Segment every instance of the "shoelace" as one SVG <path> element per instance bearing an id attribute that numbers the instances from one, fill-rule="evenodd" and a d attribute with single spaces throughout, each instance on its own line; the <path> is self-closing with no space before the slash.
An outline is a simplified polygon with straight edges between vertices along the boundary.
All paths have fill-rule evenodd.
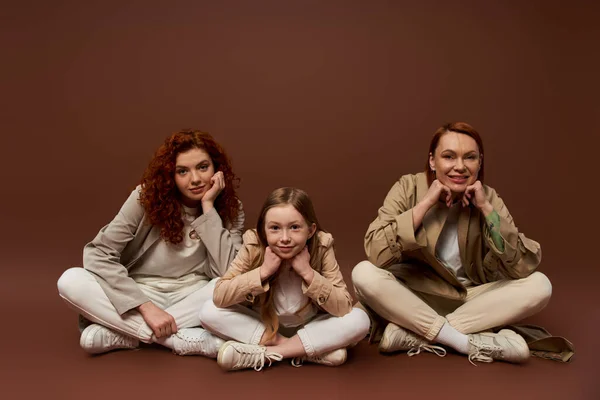
<path id="1" fill-rule="evenodd" d="M 447 352 L 446 351 L 443 347 L 434 345 L 430 345 L 420 344 L 408 350 L 407 354 L 412 357 L 421 353 L 421 351 L 425 351 L 433 353 L 440 357 L 444 357 L 445 356 Z"/>
<path id="2" fill-rule="evenodd" d="M 109 334 L 104 336 L 109 347 L 134 347 L 135 341 L 134 339 L 129 337 L 129 336 L 118 334 L 108 331 Z"/>
<path id="3" fill-rule="evenodd" d="M 304 361 L 308 361 L 316 363 L 323 363 L 323 358 L 319 355 L 317 355 L 313 357 L 306 356 L 300 357 L 296 357 L 291 360 L 291 365 L 295 367 L 300 367 L 302 366 Z"/>
<path id="4" fill-rule="evenodd" d="M 304 359 L 305 361 L 305 357 L 296 357 L 292 359 L 290 363 L 291 363 L 292 366 L 297 367 L 301 367 L 303 364 Z"/>
<path id="5" fill-rule="evenodd" d="M 401 345 L 402 346 L 409 349 L 407 352 L 408 356 L 414 356 L 419 354 L 423 351 L 425 351 L 433 353 L 440 357 L 444 357 L 447 352 L 443 347 L 431 344 L 424 344 L 422 340 L 412 335 L 409 335 L 404 338 L 405 339 Z"/>
<path id="6" fill-rule="evenodd" d="M 275 353 L 265 353 L 265 355 L 264 359 L 269 361 L 269 367 L 271 366 L 273 361 L 280 361 L 284 358 L 283 357 L 281 354 Z M 264 365 L 264 360 L 263 362 L 263 367 Z"/>
<path id="7" fill-rule="evenodd" d="M 316 363 L 323 363 L 323 359 L 324 360 L 321 356 L 317 355 L 318 356 L 311 357 L 307 356 L 301 357 L 296 357 L 291 360 L 291 365 L 295 367 L 300 367 L 302 366 L 304 361 L 308 361 Z"/>
<path id="8" fill-rule="evenodd" d="M 252 367 L 256 371 L 260 371 L 264 368 L 265 360 L 269 362 L 268 366 L 270 367 L 273 361 L 281 361 L 283 358 L 283 356 L 277 353 L 267 353 L 265 347 L 258 347 L 246 348 L 236 348 L 236 350 L 240 355 L 240 359 L 235 366 L 237 368 L 245 368 Z"/>
<path id="9" fill-rule="evenodd" d="M 413 335 L 408 335 L 403 338 L 405 339 L 401 341 L 400 346 L 404 348 L 410 348 L 410 349 L 422 346 L 423 345 L 421 341 L 417 338 L 412 336 Z"/>
<path id="10" fill-rule="evenodd" d="M 199 351 L 204 354 L 206 353 L 205 344 L 205 336 L 204 334 L 199 337 L 188 337 L 178 332 L 176 335 L 183 341 L 182 345 L 180 349 L 179 348 L 179 353 L 183 355 L 191 352 L 195 352 Z"/>
<path id="11" fill-rule="evenodd" d="M 476 344 L 478 345 L 472 344 L 476 347 L 476 351 L 468 355 L 468 359 L 471 364 L 477 366 L 474 361 L 489 363 L 493 362 L 493 357 L 501 353 L 502 349 L 496 346 L 491 345 L 487 344 Z"/>

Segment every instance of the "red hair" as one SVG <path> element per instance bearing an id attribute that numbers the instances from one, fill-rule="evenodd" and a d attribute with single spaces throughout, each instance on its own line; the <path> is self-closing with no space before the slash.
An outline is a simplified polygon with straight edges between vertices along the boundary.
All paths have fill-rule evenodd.
<path id="1" fill-rule="evenodd" d="M 425 167 L 425 172 L 427 176 L 427 180 L 429 187 L 436 178 L 435 173 L 431 170 L 429 162 L 429 155 L 434 155 L 440 139 L 445 133 L 453 132 L 467 135 L 475 140 L 479 148 L 480 160 L 480 168 L 478 174 L 478 179 L 483 185 L 484 179 L 484 160 L 483 156 L 484 152 L 483 143 L 479 133 L 470 125 L 464 122 L 454 122 L 452 123 L 448 123 L 436 130 L 430 144 L 427 160 Z"/>
<path id="2" fill-rule="evenodd" d="M 233 172 L 230 160 L 223 148 L 216 142 L 210 134 L 196 130 L 181 130 L 170 135 L 157 150 L 142 176 L 140 202 L 144 208 L 151 224 L 161 227 L 161 238 L 174 244 L 180 243 L 183 239 L 182 231 L 184 226 L 182 218 L 181 194 L 177 188 L 174 180 L 176 158 L 181 153 L 194 148 L 202 149 L 208 153 L 214 165 L 214 170 L 223 172 L 226 186 L 216 199 L 214 206 L 224 223 L 232 223 L 238 215 L 239 205 L 236 189 L 239 185 L 239 179 Z"/>

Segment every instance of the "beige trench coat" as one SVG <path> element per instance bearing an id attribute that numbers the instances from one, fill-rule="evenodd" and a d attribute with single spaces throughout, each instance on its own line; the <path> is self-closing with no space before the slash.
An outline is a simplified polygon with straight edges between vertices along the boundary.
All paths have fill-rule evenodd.
<path id="1" fill-rule="evenodd" d="M 399 278 L 413 290 L 461 301 L 466 297 L 466 291 L 453 274 L 446 269 L 435 254 L 436 244 L 448 214 L 448 208 L 440 202 L 425 214 L 422 225 L 414 232 L 412 210 L 415 205 L 422 200 L 428 190 L 426 176 L 423 172 L 418 174 L 402 176 L 393 186 L 387 195 L 377 217 L 370 225 L 366 234 L 364 244 L 369 261 L 378 267 L 386 268 L 394 264 L 406 264 Z M 492 240 L 486 220 L 480 212 L 472 206 L 461 209 L 458 221 L 458 236 L 460 256 L 468 278 L 476 285 L 503 279 L 516 279 L 526 277 L 535 271 L 541 261 L 541 249 L 539 244 L 518 231 L 508 210 L 493 188 L 483 185 L 486 197 L 500 217 L 500 233 L 504 241 L 504 251 L 498 250 Z"/>
<path id="2" fill-rule="evenodd" d="M 247 230 L 243 236 L 243 245 L 226 273 L 216 284 L 214 291 L 213 300 L 217 307 L 226 307 L 236 304 L 251 306 L 259 297 L 270 289 L 269 281 L 261 282 L 259 268 L 251 269 L 255 262 L 260 256 L 260 246 L 256 230 Z M 338 317 L 343 316 L 352 310 L 352 299 L 345 283 L 335 256 L 333 245 L 334 240 L 331 234 L 323 232 L 318 232 L 317 237 L 319 244 L 317 251 L 311 260 L 314 270 L 314 278 L 308 287 L 304 281 L 302 287 L 303 293 L 311 299 L 321 310 Z"/>

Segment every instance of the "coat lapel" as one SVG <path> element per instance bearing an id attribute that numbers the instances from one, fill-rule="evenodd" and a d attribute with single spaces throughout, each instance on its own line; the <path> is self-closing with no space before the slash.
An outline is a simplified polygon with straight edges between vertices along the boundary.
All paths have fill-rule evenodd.
<path id="1" fill-rule="evenodd" d="M 136 263 L 141 256 L 160 238 L 160 228 L 159 228 L 148 223 L 145 215 L 138 227 L 133 240 L 127 246 L 123 253 L 121 261 L 128 267 L 129 267 Z"/>
<path id="2" fill-rule="evenodd" d="M 438 203 L 427 212 L 423 218 L 422 227 L 425 227 L 427 239 L 428 254 L 433 256 L 428 258 L 435 260 L 435 247 L 438 239 L 448 214 L 448 209 L 442 206 Z M 416 175 L 416 184 L 417 188 L 416 193 L 416 204 L 423 200 L 429 188 L 427 184 L 427 179 L 425 173 L 420 173 Z"/>

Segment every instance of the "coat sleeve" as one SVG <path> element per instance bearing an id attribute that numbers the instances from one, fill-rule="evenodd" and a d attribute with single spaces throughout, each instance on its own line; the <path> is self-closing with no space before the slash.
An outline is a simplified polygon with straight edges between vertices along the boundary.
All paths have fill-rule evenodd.
<path id="1" fill-rule="evenodd" d="M 223 276 L 234 259 L 242 245 L 242 236 L 245 218 L 242 204 L 240 201 L 237 219 L 232 224 L 230 229 L 225 228 L 220 217 L 215 208 L 197 218 L 191 224 L 192 229 L 197 233 L 206 247 L 209 260 L 209 271 L 205 271 L 210 277 L 215 278 Z"/>
<path id="2" fill-rule="evenodd" d="M 311 298 L 318 306 L 333 316 L 340 317 L 345 315 L 352 310 L 352 299 L 348 291 L 347 286 L 344 280 L 334 253 L 333 244 L 333 239 L 330 234 L 326 234 L 323 246 L 326 248 L 321 261 L 322 265 L 321 272 L 314 271 L 314 277 L 309 287 L 303 282 L 303 290 L 304 294 Z"/>
<path id="3" fill-rule="evenodd" d="M 388 267 L 393 264 L 401 262 L 403 252 L 419 249 L 427 246 L 426 229 L 421 225 L 415 233 L 413 226 L 413 220 L 412 209 L 416 203 L 416 194 L 415 185 L 410 176 L 406 175 L 392 186 L 378 212 L 378 216 L 370 225 L 365 236 L 364 245 L 367 256 L 370 262 L 379 267 Z"/>
<path id="4" fill-rule="evenodd" d="M 122 252 L 126 246 L 134 237 L 144 215 L 144 211 L 139 201 L 139 189 L 135 188 L 118 213 L 110 223 L 101 229 L 94 239 L 83 248 L 83 265 L 85 269 L 93 273 L 109 299 L 120 315 L 148 301 L 148 298 L 129 275 L 127 269 L 122 265 L 120 260 Z"/>
<path id="5" fill-rule="evenodd" d="M 260 268 L 251 269 L 256 260 L 259 256 L 259 244 L 257 240 L 256 235 L 252 230 L 248 230 L 243 236 L 243 245 L 230 265 L 226 273 L 216 283 L 213 295 L 213 302 L 218 307 L 227 307 L 247 301 L 253 302 L 255 297 L 269 290 L 269 282 L 261 283 Z"/>
<path id="6" fill-rule="evenodd" d="M 484 266 L 489 269 L 499 269 L 504 276 L 514 279 L 522 278 L 528 276 L 535 271 L 541 260 L 541 248 L 540 244 L 519 232 L 514 222 L 512 217 L 504 203 L 494 190 L 488 187 L 488 198 L 494 210 L 498 213 L 500 220 L 499 232 L 504 243 L 504 247 L 503 251 L 499 250 L 494 243 L 490 229 L 486 222 L 483 222 L 483 236 L 487 249 L 484 259 Z"/>

